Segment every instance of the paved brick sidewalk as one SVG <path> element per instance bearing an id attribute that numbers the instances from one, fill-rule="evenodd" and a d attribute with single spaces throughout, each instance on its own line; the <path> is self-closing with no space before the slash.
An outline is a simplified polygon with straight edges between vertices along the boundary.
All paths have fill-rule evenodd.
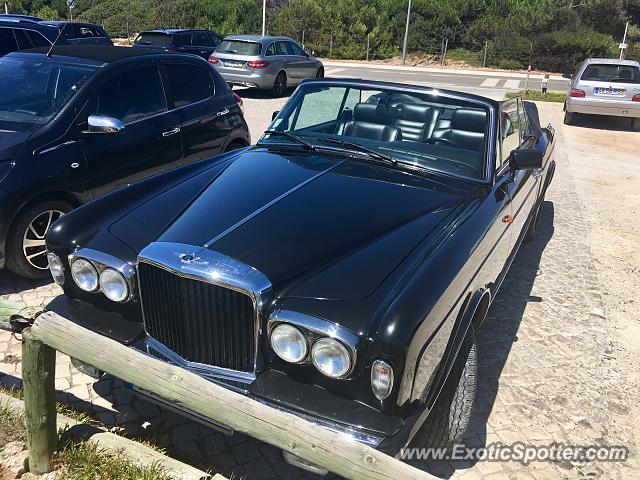
<path id="1" fill-rule="evenodd" d="M 585 226 L 563 143 L 560 137 L 556 157 L 558 164 L 555 178 L 544 205 L 540 231 L 535 241 L 525 244 L 516 259 L 484 326 L 477 334 L 479 358 L 479 394 L 466 446 L 482 446 L 495 442 L 507 444 L 522 442 L 541 445 L 557 442 L 587 445 L 628 445 L 634 457 L 627 463 L 550 464 L 544 463 L 523 466 L 518 463 L 464 462 L 414 463 L 435 474 L 468 480 L 487 479 L 550 479 L 583 478 L 623 479 L 640 478 L 640 471 L 634 468 L 637 452 L 629 421 L 631 394 L 625 388 L 610 329 L 603 310 L 591 253 L 585 242 Z M 131 396 L 116 379 L 106 378 L 98 382 L 74 370 L 67 357 L 59 355 L 56 384 L 62 398 L 76 408 L 90 413 L 107 425 L 120 427 L 126 433 L 152 439 L 175 455 L 183 458 L 202 468 L 252 480 L 314 478 L 284 463 L 278 450 L 241 435 L 227 437 Z M 59 294 L 58 288 L 49 284 L 35 286 L 0 272 L 0 297 L 33 305 L 43 305 Z M 8 386 L 20 384 L 20 344 L 7 333 L 0 333 L 0 382 Z"/>

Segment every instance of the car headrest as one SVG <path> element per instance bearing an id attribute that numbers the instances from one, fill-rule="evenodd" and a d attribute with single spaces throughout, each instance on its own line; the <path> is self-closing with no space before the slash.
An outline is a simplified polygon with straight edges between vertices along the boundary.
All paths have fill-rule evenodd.
<path id="1" fill-rule="evenodd" d="M 451 129 L 456 130 L 460 130 L 470 132 L 484 133 L 486 129 L 486 114 L 485 110 L 460 108 L 453 112 L 451 123 Z"/>
<path id="2" fill-rule="evenodd" d="M 433 107 L 427 105 L 411 104 L 401 104 L 400 106 L 401 110 L 400 117 L 403 120 L 417 122 L 424 122 L 428 121 Z"/>
<path id="3" fill-rule="evenodd" d="M 400 112 L 397 108 L 389 107 L 381 104 L 359 103 L 355 105 L 353 112 L 353 120 L 361 122 L 366 122 L 380 124 L 386 124 L 399 116 Z"/>

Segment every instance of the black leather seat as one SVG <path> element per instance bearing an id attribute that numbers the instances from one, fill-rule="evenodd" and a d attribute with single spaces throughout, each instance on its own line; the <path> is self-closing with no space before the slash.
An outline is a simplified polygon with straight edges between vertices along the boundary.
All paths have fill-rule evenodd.
<path id="1" fill-rule="evenodd" d="M 393 106 L 399 110 L 399 116 L 395 122 L 395 126 L 401 130 L 403 140 L 422 142 L 430 138 L 437 125 L 438 120 L 443 109 L 427 105 L 402 103 Z"/>
<path id="2" fill-rule="evenodd" d="M 450 128 L 438 129 L 434 131 L 430 142 L 435 144 L 450 145 L 469 150 L 480 152 L 484 151 L 486 126 L 486 114 L 485 110 L 461 108 L 453 111 Z M 439 138 L 447 141 L 437 142 Z"/>
<path id="3" fill-rule="evenodd" d="M 352 118 L 345 123 L 343 128 L 339 125 L 336 131 L 342 131 L 342 135 L 378 141 L 389 142 L 402 140 L 402 134 L 400 129 L 389 124 L 391 120 L 386 107 L 379 105 L 364 103 L 358 103 L 354 108 Z"/>

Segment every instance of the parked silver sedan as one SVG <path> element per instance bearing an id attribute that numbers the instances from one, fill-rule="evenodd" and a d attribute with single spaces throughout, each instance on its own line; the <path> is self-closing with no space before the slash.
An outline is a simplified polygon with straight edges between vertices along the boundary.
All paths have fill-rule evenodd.
<path id="1" fill-rule="evenodd" d="M 283 96 L 288 86 L 295 86 L 305 79 L 314 78 L 322 78 L 324 74 L 324 68 L 322 62 L 312 57 L 299 45 L 288 37 L 261 36 L 255 35 L 237 35 L 226 37 L 209 58 L 210 62 L 230 85 L 240 85 L 270 90 L 274 96 Z"/>
<path id="2" fill-rule="evenodd" d="M 588 59 L 580 66 L 571 80 L 565 104 L 565 111 L 564 124 L 571 124 L 575 119 L 576 114 L 586 114 L 625 117 L 629 118 L 633 129 L 640 129 L 640 63 L 636 61 L 611 59 Z"/>

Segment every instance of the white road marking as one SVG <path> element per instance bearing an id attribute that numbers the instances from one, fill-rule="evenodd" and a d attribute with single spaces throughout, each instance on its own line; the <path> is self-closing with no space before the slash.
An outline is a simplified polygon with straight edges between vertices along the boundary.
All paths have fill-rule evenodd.
<path id="1" fill-rule="evenodd" d="M 338 73 L 345 71 L 345 69 L 330 69 L 325 71 L 325 76 L 332 76 Z"/>
<path id="2" fill-rule="evenodd" d="M 481 87 L 495 87 L 498 83 L 501 80 L 497 78 L 487 78 L 482 82 Z"/>
<path id="3" fill-rule="evenodd" d="M 512 89 L 515 90 L 519 89 L 521 81 L 519 80 L 506 80 L 504 84 L 504 88 L 508 89 Z"/>

